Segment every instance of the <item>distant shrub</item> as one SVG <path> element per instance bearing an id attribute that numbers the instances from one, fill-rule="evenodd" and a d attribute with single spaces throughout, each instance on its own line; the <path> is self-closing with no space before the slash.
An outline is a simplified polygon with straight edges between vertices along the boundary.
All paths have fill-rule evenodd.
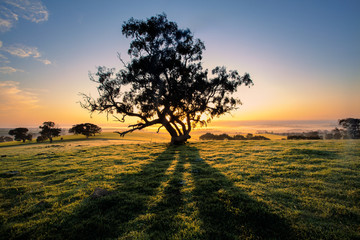
<path id="1" fill-rule="evenodd" d="M 38 142 L 45 142 L 43 141 L 47 140 L 47 138 L 42 136 L 38 136 L 36 140 L 36 142 L 40 143 Z"/>
<path id="2" fill-rule="evenodd" d="M 334 135 L 332 133 L 328 133 L 326 134 L 325 134 L 324 138 L 327 139 L 334 139 Z"/>
<path id="3" fill-rule="evenodd" d="M 6 136 L 0 136 L 0 142 L 6 142 L 13 141 L 13 138 Z"/>
<path id="4" fill-rule="evenodd" d="M 246 138 L 242 135 L 235 135 L 233 138 L 233 140 L 246 140 Z"/>
<path id="5" fill-rule="evenodd" d="M 207 133 L 199 137 L 200 140 L 223 140 L 227 139 L 228 140 L 232 140 L 232 139 L 229 135 L 225 134 L 218 135 L 210 133 Z"/>
<path id="6" fill-rule="evenodd" d="M 319 133 L 315 131 L 313 131 L 309 132 L 295 135 L 291 135 L 287 136 L 287 139 L 290 140 L 319 140 L 323 138 L 321 137 L 320 137 Z"/>
<path id="7" fill-rule="evenodd" d="M 199 139 L 202 140 L 270 140 L 270 139 L 263 136 L 252 136 L 254 135 L 250 133 L 245 137 L 242 135 L 236 135 L 233 137 L 232 137 L 227 134 L 222 134 L 218 135 L 210 133 L 206 133 L 206 134 L 200 136 Z"/>
<path id="8" fill-rule="evenodd" d="M 269 138 L 259 135 L 258 136 L 254 136 L 249 140 L 271 140 Z"/>
<path id="9" fill-rule="evenodd" d="M 249 133 L 246 135 L 246 139 L 251 140 L 253 138 L 253 134 Z"/>

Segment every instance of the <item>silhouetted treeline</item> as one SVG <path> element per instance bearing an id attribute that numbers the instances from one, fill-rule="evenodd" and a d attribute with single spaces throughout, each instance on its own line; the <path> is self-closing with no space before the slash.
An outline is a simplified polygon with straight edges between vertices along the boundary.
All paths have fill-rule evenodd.
<path id="1" fill-rule="evenodd" d="M 232 137 L 227 134 L 220 134 L 218 135 L 210 133 L 206 133 L 206 134 L 200 136 L 199 139 L 202 140 L 270 140 L 270 139 L 263 136 L 257 135 L 259 136 L 254 136 L 254 135 L 250 133 L 246 135 L 246 137 L 242 135 L 236 135 Z"/>
<path id="2" fill-rule="evenodd" d="M 337 127 L 332 130 L 322 130 L 298 133 L 297 132 L 277 133 L 272 132 L 265 130 L 257 131 L 257 133 L 263 133 L 271 134 L 287 136 L 287 139 L 293 139 L 291 140 L 297 139 L 301 140 L 302 139 L 306 140 L 327 139 L 360 139 L 360 119 L 351 118 L 342 119 L 338 120 L 338 123 L 342 128 Z"/>
<path id="3" fill-rule="evenodd" d="M 290 140 L 318 140 L 323 139 L 319 134 L 319 132 L 317 131 L 310 131 L 312 132 L 301 133 L 303 134 L 291 135 L 287 136 L 287 139 Z"/>
<path id="4" fill-rule="evenodd" d="M 34 136 L 37 136 L 36 142 L 43 142 L 47 140 L 52 143 L 54 137 L 60 137 L 64 130 L 65 129 L 57 128 L 55 122 L 48 121 L 43 123 L 43 125 L 39 126 L 40 131 L 37 133 L 30 133 L 28 128 L 21 127 L 8 130 L 8 134 L 14 138 L 7 136 L 0 136 L 0 142 L 7 142 L 15 140 L 16 141 L 23 141 L 21 142 L 29 141 L 31 142 Z M 69 131 L 69 133 L 79 134 L 83 134 L 87 137 L 97 134 L 95 133 L 101 134 L 101 128 L 94 124 L 88 123 L 83 124 L 78 124 L 73 126 Z"/>

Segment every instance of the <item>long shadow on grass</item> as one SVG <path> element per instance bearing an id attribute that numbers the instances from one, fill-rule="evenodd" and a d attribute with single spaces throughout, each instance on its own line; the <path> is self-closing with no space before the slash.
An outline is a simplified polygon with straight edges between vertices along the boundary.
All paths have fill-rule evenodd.
<path id="1" fill-rule="evenodd" d="M 158 202 L 147 210 L 147 213 L 153 214 L 154 216 L 151 220 L 145 221 L 141 224 L 137 225 L 147 225 L 142 229 L 134 229 L 139 231 L 144 231 L 149 239 L 169 239 L 181 230 L 177 220 L 176 216 L 180 209 L 184 204 L 184 197 L 181 191 L 184 183 L 183 179 L 184 171 L 184 162 L 182 159 L 178 159 L 176 166 L 173 173 L 169 176 L 169 180 L 166 186 L 163 190 L 161 196 L 160 201 Z M 174 156 L 178 156 L 178 152 L 174 152 Z M 176 146 L 173 147 L 175 150 Z"/>
<path id="2" fill-rule="evenodd" d="M 194 198 L 197 203 L 200 217 L 203 223 L 204 239 L 294 239 L 294 234 L 291 228 L 284 219 L 270 212 L 269 208 L 263 203 L 257 201 L 248 196 L 246 193 L 237 187 L 223 174 L 218 170 L 212 167 L 201 158 L 197 148 L 186 145 L 180 154 L 180 158 L 185 159 L 191 163 L 191 169 L 195 183 Z"/>
<path id="3" fill-rule="evenodd" d="M 121 176 L 119 181 L 123 183 L 120 188 L 109 195 L 96 200 L 88 199 L 84 200 L 76 210 L 62 221 L 51 228 L 55 229 L 49 237 L 53 239 L 97 239 L 116 238 L 126 232 L 129 222 L 147 210 L 147 203 L 150 197 L 157 194 L 157 190 L 161 183 L 165 181 L 169 178 L 165 173 L 172 162 L 175 158 L 174 149 L 170 147 L 163 152 L 152 162 L 144 166 L 140 172 L 133 174 L 129 174 Z"/>

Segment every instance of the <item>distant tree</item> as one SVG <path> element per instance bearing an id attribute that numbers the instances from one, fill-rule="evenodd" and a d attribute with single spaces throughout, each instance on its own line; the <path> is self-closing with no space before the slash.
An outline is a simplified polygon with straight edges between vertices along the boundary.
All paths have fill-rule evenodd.
<path id="1" fill-rule="evenodd" d="M 256 135 L 258 136 L 254 136 L 249 140 L 270 140 L 270 139 L 266 137 L 261 135 Z"/>
<path id="2" fill-rule="evenodd" d="M 319 131 L 311 131 L 309 132 L 303 133 L 306 138 L 306 139 L 313 140 L 319 140 L 323 138 L 319 135 Z"/>
<path id="3" fill-rule="evenodd" d="M 331 140 L 329 139 L 334 139 L 334 135 L 331 133 L 326 133 L 325 135 L 325 139 Z"/>
<path id="4" fill-rule="evenodd" d="M 206 133 L 206 134 L 200 136 L 199 139 L 202 140 L 232 140 L 232 136 L 231 138 L 228 134 L 222 134 L 218 135 L 210 133 Z"/>
<path id="5" fill-rule="evenodd" d="M 198 138 L 201 140 L 215 140 L 215 135 L 211 133 L 207 133 L 202 135 Z"/>
<path id="6" fill-rule="evenodd" d="M 331 131 L 333 138 L 334 139 L 340 139 L 342 138 L 344 133 L 342 131 L 336 127 L 336 128 Z"/>
<path id="7" fill-rule="evenodd" d="M 246 139 L 250 139 L 250 141 L 253 137 L 253 134 L 249 133 L 246 135 Z"/>
<path id="8" fill-rule="evenodd" d="M 32 139 L 32 135 L 27 132 L 30 131 L 26 128 L 16 128 L 11 130 L 10 130 L 8 134 L 14 136 L 14 139 L 17 141 L 21 141 L 25 142 L 27 140 L 31 141 Z"/>
<path id="9" fill-rule="evenodd" d="M 99 67 L 96 75 L 90 75 L 90 80 L 98 84 L 99 98 L 95 99 L 83 94 L 84 101 L 80 105 L 91 112 L 102 112 L 112 115 L 123 123 L 126 116 L 137 118 L 138 122 L 129 126 L 130 130 L 118 132 L 121 136 L 134 131 L 157 125 L 166 129 L 171 136 L 171 143 L 180 144 L 186 142 L 190 137 L 190 131 L 198 125 L 204 126 L 214 118 L 230 112 L 238 107 L 240 100 L 232 96 L 241 85 L 249 86 L 253 84 L 249 74 L 239 75 L 238 71 L 227 71 L 225 67 L 217 67 L 212 70 L 212 75 L 208 77 L 208 70 L 202 69 L 202 54 L 205 49 L 204 43 L 200 39 L 195 39 L 189 29 L 179 29 L 176 23 L 168 20 L 164 13 L 145 20 L 136 20 L 132 18 L 122 25 L 122 34 L 133 39 L 128 52 L 131 58 L 131 63 L 126 63 L 119 57 L 125 67 L 115 74 L 115 70 L 104 67 Z"/>
<path id="10" fill-rule="evenodd" d="M 360 139 L 360 119 L 351 118 L 347 118 L 345 119 L 340 119 L 339 121 L 339 125 L 340 125 L 347 130 L 348 136 L 353 139 Z"/>
<path id="11" fill-rule="evenodd" d="M 60 136 L 61 130 L 60 128 L 55 128 L 55 123 L 50 121 L 46 122 L 44 122 L 42 126 L 39 126 L 40 129 L 43 129 L 38 133 L 40 133 L 43 139 L 44 140 L 49 139 L 51 144 L 54 136 L 55 137 Z"/>
<path id="12" fill-rule="evenodd" d="M 235 135 L 233 138 L 233 140 L 246 140 L 246 138 L 242 135 Z"/>
<path id="13" fill-rule="evenodd" d="M 69 128 L 69 133 L 80 134 L 84 135 L 88 138 L 90 136 L 95 136 L 96 133 L 100 134 L 101 132 L 101 128 L 98 126 L 94 124 L 88 123 L 81 123 L 83 124 L 79 124 L 73 125 L 73 126 L 70 130 Z"/>

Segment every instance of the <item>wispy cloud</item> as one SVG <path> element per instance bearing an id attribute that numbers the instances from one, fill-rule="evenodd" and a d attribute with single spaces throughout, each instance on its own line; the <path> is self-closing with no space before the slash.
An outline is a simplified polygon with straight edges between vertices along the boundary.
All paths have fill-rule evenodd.
<path id="1" fill-rule="evenodd" d="M 14 81 L 3 81 L 5 82 L 0 82 L 0 101 L 1 103 L 0 108 L 0 112 L 12 111 L 25 110 L 34 109 L 39 107 L 38 103 L 39 101 L 37 95 L 29 91 L 22 89 L 19 87 L 19 83 Z"/>
<path id="2" fill-rule="evenodd" d="M 12 55 L 23 58 L 29 57 L 31 56 L 35 58 L 39 58 L 41 55 L 36 47 L 29 47 L 24 45 L 18 44 L 7 47 L 4 47 L 3 50 L 11 54 Z"/>
<path id="3" fill-rule="evenodd" d="M 11 74 L 17 72 L 22 72 L 24 71 L 20 69 L 16 69 L 12 67 L 8 66 L 2 66 L 4 67 L 0 67 L 0 73 L 5 74 Z"/>
<path id="4" fill-rule="evenodd" d="M 10 62 L 7 57 L 0 53 L 0 62 L 1 64 L 5 64 L 10 63 Z"/>
<path id="5" fill-rule="evenodd" d="M 5 32 L 11 29 L 20 18 L 26 19 L 26 20 L 37 23 L 47 21 L 49 16 L 49 12 L 40 0 L 2 0 L 0 3 L 0 31 Z"/>
<path id="6" fill-rule="evenodd" d="M 46 59 L 36 59 L 46 65 L 49 65 L 53 63 L 49 60 L 47 59 Z"/>
<path id="7" fill-rule="evenodd" d="M 41 62 L 46 65 L 51 64 L 51 61 L 47 59 L 42 58 L 42 56 L 40 52 L 38 51 L 37 47 L 31 47 L 20 44 L 14 44 L 14 45 L 3 47 L 0 49 L 14 56 L 21 57 L 19 58 L 24 58 L 31 57 Z"/>

